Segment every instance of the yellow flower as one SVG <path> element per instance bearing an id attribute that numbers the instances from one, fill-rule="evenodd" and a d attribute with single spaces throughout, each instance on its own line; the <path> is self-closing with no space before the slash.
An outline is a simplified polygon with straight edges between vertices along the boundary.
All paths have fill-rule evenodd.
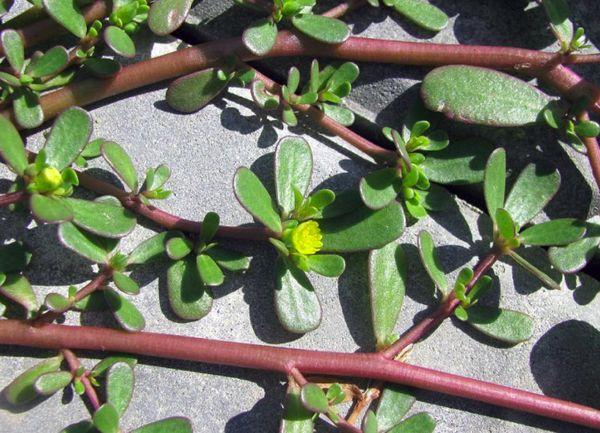
<path id="1" fill-rule="evenodd" d="M 292 231 L 291 240 L 293 248 L 298 252 L 302 254 L 309 255 L 314 254 L 320 250 L 323 246 L 322 239 L 322 234 L 317 222 L 313 221 L 307 221 L 300 224 Z"/>
<path id="2" fill-rule="evenodd" d="M 63 184 L 63 180 L 60 171 L 55 168 L 51 167 L 43 168 L 36 178 L 35 181 L 37 185 L 40 192 L 45 192 L 52 191 L 56 189 Z"/>

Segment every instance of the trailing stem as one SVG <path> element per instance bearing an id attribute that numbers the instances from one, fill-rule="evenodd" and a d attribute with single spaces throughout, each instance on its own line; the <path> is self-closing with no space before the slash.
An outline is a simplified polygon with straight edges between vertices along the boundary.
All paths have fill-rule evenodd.
<path id="1" fill-rule="evenodd" d="M 587 154 L 592 171 L 597 184 L 598 188 L 600 188 L 600 149 L 598 141 L 596 137 L 582 138 L 587 151 Z M 585 121 L 589 120 L 589 116 L 587 112 L 585 112 L 580 115 L 579 120 L 581 121 Z"/>
<path id="2" fill-rule="evenodd" d="M 79 377 L 83 386 L 84 386 L 85 394 L 89 401 L 89 402 L 95 412 L 101 405 L 100 401 L 96 392 L 94 388 L 86 375 L 85 374 Z M 64 358 L 67 362 L 72 373 L 75 377 L 77 371 L 81 365 L 80 361 L 77 357 L 71 350 L 65 349 L 61 349 L 60 351 Z"/>
<path id="3" fill-rule="evenodd" d="M 15 192 L 9 193 L 2 195 L 0 195 L 0 207 L 4 207 L 13 204 L 17 203 L 24 200 L 28 197 L 27 193 L 23 191 L 19 191 Z"/>
<path id="4" fill-rule="evenodd" d="M 295 368 L 305 374 L 359 377 L 386 381 L 474 400 L 594 428 L 600 428 L 600 411 L 589 407 L 499 385 L 390 360 L 377 353 L 368 354 L 327 352 L 284 348 L 180 336 L 141 332 L 132 333 L 104 328 L 43 324 L 36 326 L 17 320 L 0 320 L 0 344 L 59 349 L 75 349 L 119 352 L 173 359 L 177 359 L 272 371 L 287 375 Z"/>

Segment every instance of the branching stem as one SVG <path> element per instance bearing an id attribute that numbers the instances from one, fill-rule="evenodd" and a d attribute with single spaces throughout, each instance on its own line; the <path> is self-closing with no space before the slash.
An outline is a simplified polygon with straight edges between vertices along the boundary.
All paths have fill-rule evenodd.
<path id="1" fill-rule="evenodd" d="M 102 405 L 94 388 L 89 380 L 87 376 L 83 375 L 79 377 L 85 390 L 85 394 L 89 401 L 92 407 L 94 412 Z M 75 353 L 68 349 L 61 349 L 61 353 L 67 362 L 72 373 L 75 377 L 77 371 L 81 365 L 81 364 Z"/>

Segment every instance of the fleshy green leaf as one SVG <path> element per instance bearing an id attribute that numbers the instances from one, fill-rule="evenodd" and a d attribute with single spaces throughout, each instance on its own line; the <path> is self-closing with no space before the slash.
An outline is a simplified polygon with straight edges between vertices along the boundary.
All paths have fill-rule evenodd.
<path id="1" fill-rule="evenodd" d="M 569 20 L 570 12 L 567 2 L 564 0 L 543 0 L 542 3 L 550 20 L 550 26 L 557 39 L 558 39 L 562 46 L 568 46 L 573 38 L 574 34 L 574 30 L 573 23 Z"/>
<path id="2" fill-rule="evenodd" d="M 70 384 L 73 378 L 72 373 L 64 371 L 58 372 L 52 372 L 46 373 L 38 377 L 34 384 L 34 388 L 37 393 L 43 396 L 47 396 L 51 395 L 64 388 Z"/>
<path id="3" fill-rule="evenodd" d="M 54 312 L 61 313 L 67 310 L 71 307 L 71 302 L 67 298 L 62 295 L 58 293 L 49 293 L 45 298 L 44 303 L 45 307 Z"/>
<path id="4" fill-rule="evenodd" d="M 14 272 L 19 272 L 25 269 L 31 260 L 32 255 L 21 242 L 14 242 L 4 245 L 0 245 L 0 273 L 4 274 Z"/>
<path id="5" fill-rule="evenodd" d="M 365 416 L 363 420 L 363 432 L 366 433 L 378 433 L 378 423 L 377 418 L 374 412 L 370 410 L 369 410 Z"/>
<path id="6" fill-rule="evenodd" d="M 499 233 L 504 239 L 508 240 L 513 239 L 516 235 L 518 229 L 513 220 L 510 214 L 505 210 L 499 207 L 496 211 L 495 219 L 497 228 Z"/>
<path id="7" fill-rule="evenodd" d="M 222 268 L 229 271 L 236 272 L 244 271 L 248 269 L 250 264 L 250 261 L 248 257 L 240 253 L 218 247 L 214 247 L 207 251 L 206 254 L 210 255 L 217 264 Z"/>
<path id="8" fill-rule="evenodd" d="M 353 112 L 347 108 L 337 105 L 325 103 L 321 103 L 320 106 L 326 116 L 332 119 L 338 123 L 345 126 L 349 126 L 353 124 L 355 119 L 355 116 Z"/>
<path id="9" fill-rule="evenodd" d="M 215 261 L 209 255 L 205 254 L 201 254 L 196 257 L 196 263 L 200 277 L 204 284 L 208 286 L 218 286 L 222 284 L 224 280 L 224 276 L 223 273 Z"/>
<path id="10" fill-rule="evenodd" d="M 405 293 L 405 284 L 407 276 L 407 269 L 405 256 L 401 246 L 393 242 L 384 247 L 370 252 L 369 257 L 369 285 L 373 328 L 376 342 L 378 348 L 383 348 L 387 339 L 393 332 L 402 307 Z"/>
<path id="11" fill-rule="evenodd" d="M 278 258 L 276 266 L 276 279 L 275 302 L 276 313 L 283 327 L 290 332 L 297 333 L 305 333 L 314 330 L 319 326 L 321 319 L 321 308 L 319 300 L 311 283 L 302 271 L 283 259 Z"/>
<path id="12" fill-rule="evenodd" d="M 105 403 L 96 410 L 93 415 L 92 418 L 94 425 L 101 433 L 119 433 L 119 415 L 115 407 L 110 403 Z"/>
<path id="13" fill-rule="evenodd" d="M 145 321 L 142 315 L 131 302 L 114 290 L 106 288 L 103 292 L 106 300 L 116 319 L 123 328 L 128 331 L 139 331 L 143 329 L 145 325 Z"/>
<path id="14" fill-rule="evenodd" d="M 463 122 L 494 126 L 520 126 L 534 123 L 542 118 L 542 112 L 551 101 L 551 98 L 529 84 L 523 81 L 501 72 L 473 66 L 453 66 L 440 67 L 432 71 L 424 78 L 421 89 L 421 95 L 427 108 L 434 111 L 443 112 L 448 118 Z"/>
<path id="15" fill-rule="evenodd" d="M 75 214 L 65 199 L 52 196 L 47 196 L 39 194 L 33 194 L 30 198 L 30 209 L 36 218 L 45 222 L 52 223 L 63 222 L 72 220 Z"/>
<path id="16" fill-rule="evenodd" d="M 78 38 L 83 38 L 86 34 L 87 30 L 87 26 L 83 15 L 77 6 L 77 2 L 73 1 L 57 0 L 43 0 L 43 5 L 50 16 Z"/>
<path id="17" fill-rule="evenodd" d="M 167 283 L 169 304 L 177 316 L 185 320 L 198 320 L 204 317 L 211 310 L 213 302 L 213 295 L 209 287 L 205 286 L 200 278 L 194 258 L 189 257 L 173 263 L 169 268 L 167 272 Z"/>
<path id="18" fill-rule="evenodd" d="M 0 116 L 0 155 L 9 166 L 14 171 L 19 175 L 23 175 L 28 163 L 23 141 L 19 133 L 10 120 L 3 116 Z"/>
<path id="19" fill-rule="evenodd" d="M 17 73 L 21 73 L 24 63 L 25 58 L 23 42 L 19 33 L 12 29 L 8 29 L 1 32 L 0 35 L 0 41 L 6 57 L 12 69 Z"/>
<path id="20" fill-rule="evenodd" d="M 345 261 L 341 256 L 330 254 L 317 254 L 315 255 L 310 255 L 306 257 L 310 270 L 324 276 L 337 278 L 345 271 Z"/>
<path id="21" fill-rule="evenodd" d="M 274 232 L 278 233 L 282 232 L 281 218 L 277 212 L 276 205 L 268 192 L 262 183 L 252 171 L 244 167 L 237 169 L 234 180 L 234 188 L 236 196 L 241 205 L 254 217 Z"/>
<path id="22" fill-rule="evenodd" d="M 201 109 L 207 105 L 227 87 L 229 81 L 221 79 L 218 74 L 218 69 L 214 68 L 209 68 L 177 79 L 170 84 L 166 94 L 166 100 L 170 107 L 182 113 L 192 113 Z"/>
<path id="23" fill-rule="evenodd" d="M 183 236 L 178 236 L 170 239 L 166 242 L 166 251 L 168 256 L 173 260 L 178 260 L 188 255 L 193 249 L 193 244 L 187 237 Z"/>
<path id="24" fill-rule="evenodd" d="M 122 207 L 118 201 L 98 200 L 92 201 L 70 198 L 66 198 L 67 203 L 73 211 L 74 217 L 72 222 L 76 225 L 97 235 L 112 238 L 119 238 L 128 234 L 135 228 L 136 222 L 135 216 L 128 210 Z"/>
<path id="25" fill-rule="evenodd" d="M 43 77 L 56 74 L 68 65 L 69 57 L 67 50 L 61 46 L 55 46 L 39 57 L 34 57 L 26 68 L 27 74 L 36 78 Z"/>
<path id="26" fill-rule="evenodd" d="M 311 148 L 307 142 L 302 137 L 289 136 L 281 139 L 278 144 L 275 154 L 275 183 L 277 199 L 279 205 L 283 212 L 288 214 L 294 210 L 295 200 L 295 190 L 305 196 L 310 185 L 313 167 L 313 160 Z"/>
<path id="27" fill-rule="evenodd" d="M 405 226 L 405 220 L 401 205 L 396 201 L 382 209 L 375 211 L 364 207 L 360 207 L 352 212 L 339 217 L 320 220 L 319 224 L 323 235 L 323 252 L 354 252 L 374 249 L 382 247 L 395 240 L 403 233 Z"/>
<path id="28" fill-rule="evenodd" d="M 140 288 L 137 282 L 130 277 L 121 272 L 115 271 L 113 274 L 113 281 L 116 287 L 123 292 L 129 294 L 135 295 L 140 292 Z"/>
<path id="29" fill-rule="evenodd" d="M 495 221 L 497 209 L 504 208 L 505 196 L 506 158 L 506 153 L 502 147 L 493 151 L 487 162 L 484 177 L 484 192 L 485 200 L 489 216 Z"/>
<path id="30" fill-rule="evenodd" d="M 157 234 L 139 244 L 128 256 L 128 264 L 135 264 L 139 265 L 144 264 L 161 257 L 166 257 L 166 244 L 169 239 L 182 236 L 181 232 L 171 231 L 165 231 Z"/>
<path id="31" fill-rule="evenodd" d="M 135 44 L 129 35 L 121 28 L 114 26 L 108 26 L 104 31 L 103 37 L 107 45 L 117 54 L 124 57 L 131 58 L 135 57 L 136 49 Z"/>
<path id="32" fill-rule="evenodd" d="M 148 424 L 131 431 L 129 433 L 164 433 L 166 432 L 171 433 L 193 433 L 191 423 L 188 418 L 180 417 L 171 417 Z"/>
<path id="33" fill-rule="evenodd" d="M 497 340 L 514 345 L 526 341 L 532 337 L 534 325 L 532 318 L 528 315 L 520 312 L 494 307 L 483 306 L 479 304 L 468 308 L 468 323 L 481 332 L 486 335 Z"/>
<path id="34" fill-rule="evenodd" d="M 561 179 L 558 171 L 551 167 L 545 164 L 529 164 L 521 173 L 517 179 L 508 196 L 504 207 L 511 215 L 516 223 L 521 227 L 537 215 L 555 195 L 559 188 Z"/>
<path id="35" fill-rule="evenodd" d="M 582 222 L 575 219 L 567 218 L 563 218 L 545 222 L 528 228 L 521 232 L 519 236 L 523 244 L 529 245 L 550 246 L 557 246 L 566 245 L 576 241 L 584 235 L 585 231 L 585 226 Z"/>
<path id="36" fill-rule="evenodd" d="M 432 236 L 426 231 L 420 231 L 418 239 L 419 253 L 425 269 L 439 291 L 444 295 L 449 292 L 448 282 L 439 262 L 438 256 L 435 251 L 435 245 Z"/>
<path id="37" fill-rule="evenodd" d="M 124 414 L 131 400 L 133 394 L 134 380 L 134 374 L 131 366 L 125 362 L 117 362 L 110 367 L 107 373 L 106 380 L 106 392 L 107 402 L 112 404 L 120 417 Z"/>
<path id="38" fill-rule="evenodd" d="M 379 399 L 376 414 L 378 423 L 379 431 L 387 432 L 401 421 L 413 405 L 415 401 L 415 397 L 405 388 L 397 385 L 387 384 L 386 385 Z"/>
<path id="39" fill-rule="evenodd" d="M 422 0 L 394 0 L 394 8 L 400 13 L 419 26 L 431 31 L 438 32 L 445 28 L 448 23 L 448 16 L 440 9 Z"/>
<path id="40" fill-rule="evenodd" d="M 243 32 L 242 39 L 245 47 L 254 54 L 261 56 L 269 52 L 275 43 L 277 35 L 277 27 L 271 18 L 264 18 L 253 23 Z"/>
<path id="41" fill-rule="evenodd" d="M 15 274 L 9 274 L 0 288 L 0 294 L 23 306 L 28 312 L 33 312 L 38 310 L 40 306 L 38 302 L 35 294 L 28 280 L 23 276 Z"/>
<path id="42" fill-rule="evenodd" d="M 111 356 L 104 359 L 99 362 L 93 367 L 92 372 L 93 376 L 95 377 L 103 375 L 110 367 L 117 363 L 124 363 L 128 364 L 133 369 L 137 364 L 137 359 L 130 356 L 120 355 L 122 356 Z"/>
<path id="43" fill-rule="evenodd" d="M 109 141 L 104 141 L 102 145 L 102 154 L 106 160 L 116 173 L 124 182 L 128 186 L 132 192 L 137 192 L 138 186 L 138 182 L 137 173 L 129 155 L 120 145 L 115 142 Z"/>
<path id="44" fill-rule="evenodd" d="M 160 36 L 163 36 L 171 33 L 181 26 L 188 14 L 193 1 L 194 0 L 159 0 L 154 2 L 153 2 L 148 13 L 148 25 L 152 31 L 154 33 Z"/>
<path id="45" fill-rule="evenodd" d="M 590 219 L 586 224 L 587 230 L 585 237 L 565 247 L 554 247 L 549 250 L 549 257 L 552 264 L 560 271 L 566 273 L 571 273 L 576 272 L 583 268 L 592 258 L 598 251 L 598 247 L 600 244 L 600 217 L 597 216 Z"/>
<path id="46" fill-rule="evenodd" d="M 350 35 L 350 30 L 346 23 L 340 20 L 319 15 L 309 14 L 297 15 L 292 18 L 292 23 L 295 28 L 306 35 L 318 41 L 330 44 L 339 44 L 347 40 Z"/>
<path id="47" fill-rule="evenodd" d="M 428 413 L 423 412 L 414 415 L 408 418 L 398 425 L 387 432 L 389 433 L 431 433 L 435 430 L 436 422 L 434 418 Z"/>
<path id="48" fill-rule="evenodd" d="M 359 185 L 359 189 L 362 199 L 366 206 L 372 209 L 380 209 L 386 207 L 395 199 L 398 194 L 395 187 L 395 183 L 398 179 L 398 170 L 394 168 L 387 168 L 375 171 L 362 178 Z"/>
<path id="49" fill-rule="evenodd" d="M 51 166 L 59 170 L 62 170 L 70 165 L 79 155 L 87 145 L 92 132 L 92 120 L 90 115 L 84 110 L 78 107 L 73 107 L 62 112 L 56 120 L 50 132 L 44 148 L 46 152 L 46 163 Z"/>
<path id="50" fill-rule="evenodd" d="M 441 184 L 447 184 L 456 185 L 478 183 L 482 182 L 484 178 L 484 169 L 487 161 L 492 151 L 495 147 L 492 143 L 486 140 L 477 138 L 478 139 L 467 139 L 456 142 L 454 142 L 443 150 L 432 153 L 428 153 L 424 162 L 419 165 L 429 180 Z"/>
<path id="51" fill-rule="evenodd" d="M 37 394 L 34 387 L 36 380 L 45 373 L 54 372 L 59 369 L 62 361 L 62 356 L 55 357 L 46 359 L 30 368 L 14 379 L 3 391 L 3 395 L 10 404 L 15 405 L 19 405 L 24 404 L 36 398 Z"/>
<path id="52" fill-rule="evenodd" d="M 87 69 L 94 75 L 100 77 L 110 77 L 116 75 L 121 69 L 121 64 L 113 59 L 103 58 L 97 58 L 93 57 L 85 60 L 84 64 Z"/>
<path id="53" fill-rule="evenodd" d="M 321 413 L 326 413 L 329 407 L 328 401 L 325 394 L 321 388 L 317 385 L 312 383 L 308 383 L 302 387 L 300 395 L 301 401 L 304 407 L 314 412 Z"/>
<path id="54" fill-rule="evenodd" d="M 284 407 L 284 411 L 279 431 L 281 433 L 313 433 L 314 428 L 313 413 L 307 410 L 302 404 L 300 397 L 300 389 L 297 385 L 290 383 L 288 386 Z"/>
<path id="55" fill-rule="evenodd" d="M 22 87 L 15 90 L 13 98 L 13 108 L 15 120 L 18 125 L 25 129 L 31 129 L 40 126 L 44 120 L 44 114 L 39 102 L 39 96 L 34 92 L 27 88 Z"/>
<path id="56" fill-rule="evenodd" d="M 60 225 L 58 233 L 59 238 L 62 244 L 71 250 L 84 257 L 96 263 L 107 263 L 109 255 L 115 248 L 118 243 L 118 239 L 104 238 L 82 230 L 71 223 L 67 222 Z"/>

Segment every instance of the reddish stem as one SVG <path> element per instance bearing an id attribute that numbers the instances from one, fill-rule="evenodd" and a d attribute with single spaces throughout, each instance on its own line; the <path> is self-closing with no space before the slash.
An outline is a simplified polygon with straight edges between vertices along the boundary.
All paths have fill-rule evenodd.
<path id="1" fill-rule="evenodd" d="M 100 401 L 94 388 L 88 378 L 84 375 L 79 377 L 84 387 L 86 395 L 95 413 L 101 405 Z M 61 353 L 67 362 L 72 373 L 76 377 L 76 373 L 79 368 L 81 364 L 79 360 L 75 354 L 71 350 L 65 349 L 61 349 Z"/>
<path id="2" fill-rule="evenodd" d="M 15 320 L 1 320 L 0 325 L 0 344 L 59 349 L 64 348 L 101 351 L 124 352 L 133 354 L 273 371 L 288 375 L 295 368 L 307 374 L 359 377 L 385 381 L 474 400 L 525 412 L 600 429 L 600 411 L 592 408 L 517 389 L 389 360 L 379 354 L 341 353 L 303 350 L 153 333 L 140 332 L 134 333 L 104 328 L 70 326 L 47 324 L 32 326 L 24 322 Z"/>
<path id="3" fill-rule="evenodd" d="M 16 192 L 9 193 L 2 195 L 0 195 L 0 207 L 2 207 L 17 203 L 18 202 L 23 201 L 27 199 L 28 195 L 26 192 L 22 191 L 18 191 Z"/>
<path id="4" fill-rule="evenodd" d="M 587 138 L 583 138 L 583 142 L 587 150 L 587 154 L 592 171 L 597 185 L 600 189 L 600 149 L 598 141 L 596 137 L 589 137 Z M 589 121 L 589 116 L 587 112 L 583 112 L 579 117 L 579 121 Z"/>
<path id="5" fill-rule="evenodd" d="M 363 6 L 366 4 L 366 0 L 350 0 L 343 2 L 320 15 L 332 18 L 338 18 L 353 10 Z"/>

